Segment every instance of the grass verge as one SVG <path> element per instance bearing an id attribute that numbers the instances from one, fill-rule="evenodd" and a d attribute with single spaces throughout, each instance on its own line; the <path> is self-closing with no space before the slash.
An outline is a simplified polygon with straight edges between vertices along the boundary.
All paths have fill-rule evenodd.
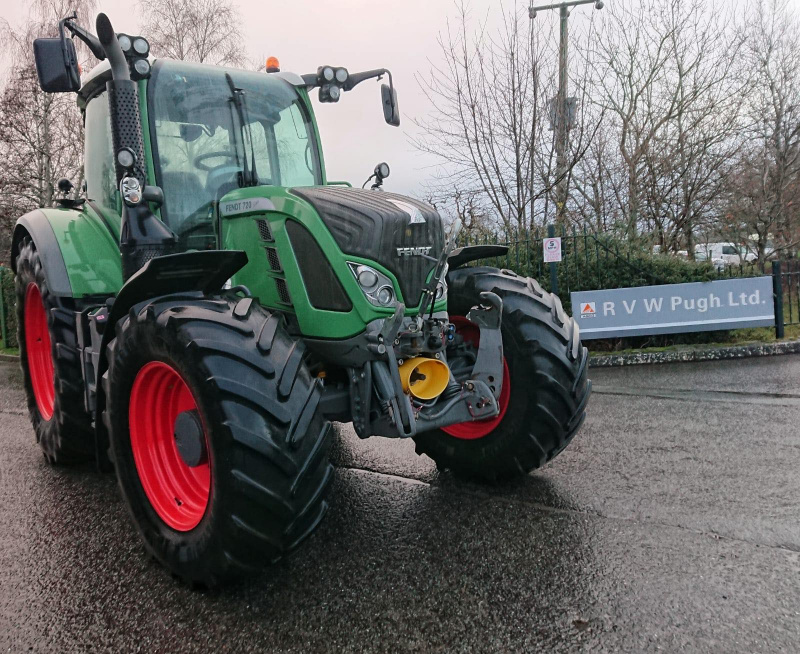
<path id="1" fill-rule="evenodd" d="M 604 356 L 624 354 L 652 353 L 661 352 L 703 350 L 717 348 L 731 347 L 739 345 L 744 345 L 779 342 L 775 337 L 775 329 L 771 327 L 762 327 L 760 328 L 749 328 L 733 330 L 729 333 L 729 338 L 724 341 L 694 344 L 677 344 L 664 347 L 656 347 L 634 348 L 610 351 L 606 350 L 600 351 L 591 349 L 591 344 L 588 345 L 591 356 Z M 786 325 L 785 334 L 783 341 L 792 341 L 800 339 L 800 325 Z"/>

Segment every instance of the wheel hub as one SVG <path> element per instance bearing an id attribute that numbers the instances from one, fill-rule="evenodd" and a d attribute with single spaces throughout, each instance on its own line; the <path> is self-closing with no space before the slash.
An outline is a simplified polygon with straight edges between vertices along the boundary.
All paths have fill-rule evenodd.
<path id="1" fill-rule="evenodd" d="M 205 437 L 201 420 L 197 410 L 193 409 L 179 413 L 175 420 L 174 431 L 174 436 L 176 448 L 181 458 L 186 465 L 192 468 L 199 466 L 207 461 L 207 455 L 205 443 Z"/>

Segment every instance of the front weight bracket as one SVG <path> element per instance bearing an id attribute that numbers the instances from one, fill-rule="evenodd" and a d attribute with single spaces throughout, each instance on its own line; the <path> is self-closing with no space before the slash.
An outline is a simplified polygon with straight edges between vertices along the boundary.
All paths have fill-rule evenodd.
<path id="1" fill-rule="evenodd" d="M 480 330 L 480 341 L 476 361 L 470 376 L 471 380 L 482 381 L 487 385 L 496 399 L 500 397 L 502 386 L 504 365 L 503 347 L 501 329 L 502 309 L 503 303 L 501 298 L 493 292 L 483 292 L 479 295 L 483 303 L 471 309 L 467 315 L 467 319 L 478 326 Z"/>

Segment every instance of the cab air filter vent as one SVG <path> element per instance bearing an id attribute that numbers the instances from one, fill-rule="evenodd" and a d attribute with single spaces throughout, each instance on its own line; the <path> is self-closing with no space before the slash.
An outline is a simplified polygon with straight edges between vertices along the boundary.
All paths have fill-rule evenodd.
<path id="1" fill-rule="evenodd" d="M 275 281 L 277 289 L 280 302 L 284 304 L 291 305 L 291 301 L 286 280 L 278 278 Z"/>
<path id="2" fill-rule="evenodd" d="M 260 236 L 262 240 L 267 241 L 273 241 L 273 238 L 270 226 L 268 221 L 263 219 L 256 220 Z"/>
<path id="3" fill-rule="evenodd" d="M 265 248 L 270 267 L 272 271 L 277 272 L 281 272 L 282 268 L 279 256 L 276 248 L 270 247 Z"/>

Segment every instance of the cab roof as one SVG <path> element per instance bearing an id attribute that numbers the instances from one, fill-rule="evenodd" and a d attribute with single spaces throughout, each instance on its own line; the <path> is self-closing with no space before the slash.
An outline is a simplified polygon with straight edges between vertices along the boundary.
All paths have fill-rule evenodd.
<path id="1" fill-rule="evenodd" d="M 111 68 L 107 59 L 96 64 L 83 78 L 81 87 L 78 93 L 78 103 L 80 107 L 84 107 L 87 102 L 95 95 L 101 92 L 105 87 L 106 82 L 111 80 Z M 282 79 L 296 87 L 301 88 L 306 86 L 301 76 L 295 73 L 289 72 L 267 73 L 265 71 L 264 75 L 273 75 Z M 214 68 L 225 69 L 228 67 L 219 66 L 215 66 L 208 64 L 196 64 Z M 151 67 L 155 64 L 156 58 L 148 57 Z"/>

